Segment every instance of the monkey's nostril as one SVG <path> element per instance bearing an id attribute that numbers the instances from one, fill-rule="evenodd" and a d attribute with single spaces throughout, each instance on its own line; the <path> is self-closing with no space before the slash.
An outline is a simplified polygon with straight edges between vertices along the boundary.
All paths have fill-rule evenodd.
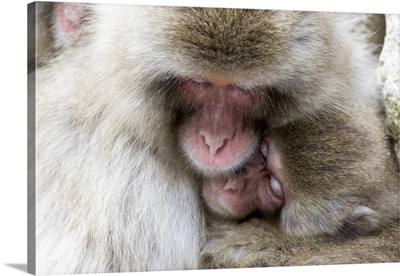
<path id="1" fill-rule="evenodd" d="M 210 147 L 208 143 L 207 142 L 206 136 L 204 135 L 200 135 L 202 139 L 203 144 L 207 147 L 208 151 L 210 151 Z"/>

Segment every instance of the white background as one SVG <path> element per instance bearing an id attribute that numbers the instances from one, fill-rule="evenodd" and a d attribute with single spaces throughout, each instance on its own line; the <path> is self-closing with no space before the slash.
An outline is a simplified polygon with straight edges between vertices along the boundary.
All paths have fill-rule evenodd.
<path id="1" fill-rule="evenodd" d="M 0 62 L 1 66 L 0 115 L 0 135 L 1 139 L 0 146 L 1 165 L 0 202 L 1 221 L 0 226 L 0 275 L 25 275 L 27 250 L 27 140 L 27 136 L 26 63 L 26 13 L 28 1 L 10 1 L 2 1 L 0 19 L 1 33 L 1 40 Z M 124 4 L 152 4 L 187 5 L 221 7 L 284 9 L 373 12 L 378 13 L 400 13 L 400 3 L 396 0 L 375 0 L 371 1 L 361 0 L 338 0 L 334 1 L 302 0 L 293 1 L 283 0 L 224 1 L 220 0 L 184 1 L 161 0 L 157 1 L 115 1 Z M 288 274 L 311 275 L 331 274 L 376 275 L 382 274 L 397 275 L 400 271 L 400 264 L 386 264 L 372 265 L 355 265 L 304 267 L 274 268 L 229 270 L 165 272 L 145 273 L 124 273 L 123 275 L 218 275 L 224 274 L 235 275 L 255 274 L 260 275 Z M 111 3 L 113 1 L 90 1 L 85 2 Z M 117 275 L 115 274 L 100 274 L 104 275 Z"/>

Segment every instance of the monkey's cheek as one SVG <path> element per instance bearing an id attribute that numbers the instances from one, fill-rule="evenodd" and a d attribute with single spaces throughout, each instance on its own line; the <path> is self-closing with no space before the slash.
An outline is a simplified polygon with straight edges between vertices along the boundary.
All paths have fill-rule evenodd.
<path id="1" fill-rule="evenodd" d="M 230 215 L 231 214 L 230 210 L 221 204 L 220 199 L 217 195 L 218 195 L 218 191 L 215 190 L 215 187 L 213 187 L 213 183 L 207 183 L 203 186 L 203 190 L 202 192 L 204 200 L 209 210 L 215 214 L 225 217 Z"/>
<path id="2" fill-rule="evenodd" d="M 256 202 L 249 198 L 247 194 L 242 192 L 242 188 L 244 188 L 244 183 L 240 181 L 232 179 L 221 179 L 215 180 L 215 179 L 203 185 L 203 196 L 208 207 L 212 212 L 216 214 L 225 218 L 234 219 L 239 219 L 243 218 L 255 210 L 255 206 L 254 203 Z M 227 184 L 228 181 L 231 184 Z"/>

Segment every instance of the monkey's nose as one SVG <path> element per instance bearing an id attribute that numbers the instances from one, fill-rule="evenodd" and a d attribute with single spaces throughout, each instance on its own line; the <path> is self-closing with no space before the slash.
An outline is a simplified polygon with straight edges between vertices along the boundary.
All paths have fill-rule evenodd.
<path id="1" fill-rule="evenodd" d="M 201 134 L 201 136 L 203 139 L 203 141 L 208 150 L 211 155 L 215 155 L 219 153 L 225 146 L 229 140 L 229 138 L 221 137 L 216 137 L 209 135 L 205 134 Z"/>

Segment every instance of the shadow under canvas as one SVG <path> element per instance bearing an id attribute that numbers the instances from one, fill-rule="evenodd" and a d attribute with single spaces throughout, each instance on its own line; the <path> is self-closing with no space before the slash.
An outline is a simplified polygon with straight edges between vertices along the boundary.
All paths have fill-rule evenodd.
<path id="1" fill-rule="evenodd" d="M 27 272 L 27 264 L 25 263 L 13 263 L 9 264 L 5 264 L 8 266 L 21 271 L 26 272 Z"/>

